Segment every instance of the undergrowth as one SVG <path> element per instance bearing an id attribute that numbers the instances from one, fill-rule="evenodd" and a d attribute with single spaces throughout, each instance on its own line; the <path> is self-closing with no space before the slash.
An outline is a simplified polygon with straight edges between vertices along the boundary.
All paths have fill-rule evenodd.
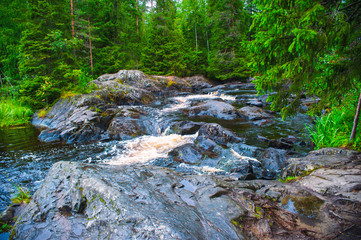
<path id="1" fill-rule="evenodd" d="M 356 137 L 354 141 L 350 142 L 349 141 L 350 134 L 352 130 L 354 117 L 355 112 L 354 112 L 352 107 L 342 107 L 338 108 L 334 108 L 331 112 L 316 118 L 314 127 L 306 126 L 315 145 L 315 149 L 319 149 L 327 147 L 345 147 L 356 150 L 361 150 L 361 138 L 360 134 L 356 134 Z M 360 133 L 360 126 L 358 126 L 358 133 Z"/>
<path id="2" fill-rule="evenodd" d="M 33 111 L 29 108 L 22 105 L 17 99 L 13 98 L 2 98 L 0 104 L 0 126 L 20 125 L 28 123 L 33 113 Z"/>

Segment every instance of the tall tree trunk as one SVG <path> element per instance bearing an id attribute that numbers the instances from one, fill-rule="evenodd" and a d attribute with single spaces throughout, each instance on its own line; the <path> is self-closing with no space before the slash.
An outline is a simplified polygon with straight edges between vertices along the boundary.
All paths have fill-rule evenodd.
<path id="1" fill-rule="evenodd" d="M 355 116 L 352 130 L 351 135 L 349 141 L 352 142 L 350 141 L 354 140 L 356 133 L 359 117 L 360 113 L 361 103 L 361 94 L 360 92 L 359 101 L 358 99 L 358 104 Z"/>
<path id="2" fill-rule="evenodd" d="M 139 24 L 138 9 L 138 0 L 136 0 L 136 22 L 137 30 L 137 34 L 139 34 Z"/>
<path id="3" fill-rule="evenodd" d="M 118 27 L 119 18 L 118 13 L 118 2 L 119 1 L 115 0 L 113 3 L 115 14 L 115 23 L 116 21 L 115 26 L 115 39 L 114 39 L 116 44 L 119 44 L 118 35 L 118 30 L 119 32 Z"/>
<path id="4" fill-rule="evenodd" d="M 197 26 L 196 25 L 197 21 L 195 21 L 195 33 L 196 47 L 196 52 L 198 52 L 198 43 L 197 30 Z"/>
<path id="5" fill-rule="evenodd" d="M 153 15 L 153 0 L 151 0 L 151 12 Z"/>
<path id="6" fill-rule="evenodd" d="M 75 33 L 74 18 L 74 9 L 73 0 L 70 0 L 71 6 L 71 14 L 72 24 L 71 22 L 72 28 L 72 36 L 74 40 L 75 37 Z M 76 57 L 76 52 L 74 47 L 73 52 L 73 56 L 75 60 Z"/>
<path id="7" fill-rule="evenodd" d="M 89 44 L 90 50 L 89 54 L 90 52 L 90 57 L 91 71 L 91 75 L 93 75 L 93 63 L 92 48 L 91 33 L 90 21 L 89 14 L 88 15 L 88 24 Z"/>
<path id="8" fill-rule="evenodd" d="M 209 62 L 209 41 L 208 36 L 208 32 L 206 29 L 206 34 L 207 48 L 207 59 Z"/>

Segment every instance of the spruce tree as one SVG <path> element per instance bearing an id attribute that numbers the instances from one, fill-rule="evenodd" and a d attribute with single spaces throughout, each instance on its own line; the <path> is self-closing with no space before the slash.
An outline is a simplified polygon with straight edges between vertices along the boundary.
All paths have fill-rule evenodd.
<path id="1" fill-rule="evenodd" d="M 208 71 L 208 76 L 212 78 L 223 80 L 245 80 L 251 73 L 248 63 L 249 55 L 247 51 L 247 32 L 248 30 L 246 20 L 247 15 L 243 7 L 243 2 L 240 0 L 208 0 L 211 33 L 210 44 L 210 55 Z"/>
<path id="2" fill-rule="evenodd" d="M 76 73 L 72 68 L 73 60 L 70 24 L 71 20 L 63 1 L 35 0 L 30 0 L 28 4 L 26 27 L 22 34 L 20 45 L 21 58 L 19 68 L 21 75 L 24 79 L 21 85 L 20 92 L 27 103 L 32 107 L 39 108 L 49 104 L 59 98 L 62 89 L 71 82 L 76 81 Z"/>
<path id="3" fill-rule="evenodd" d="M 176 3 L 172 0 L 158 0 L 153 14 L 152 14 L 150 26 L 150 31 L 147 35 L 147 42 L 142 53 L 142 69 L 146 72 L 151 74 L 168 75 L 183 75 L 185 68 L 182 51 L 183 45 L 183 37 L 181 31 L 176 28 Z"/>

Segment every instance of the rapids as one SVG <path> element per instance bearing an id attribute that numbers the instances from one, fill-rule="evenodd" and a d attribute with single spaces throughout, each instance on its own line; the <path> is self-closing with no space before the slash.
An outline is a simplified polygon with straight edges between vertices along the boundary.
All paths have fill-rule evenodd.
<path id="1" fill-rule="evenodd" d="M 176 148 L 193 142 L 198 134 L 186 135 L 179 135 L 170 128 L 174 122 L 189 120 L 194 122 L 217 123 L 233 132 L 240 137 L 244 138 L 247 146 L 262 148 L 267 148 L 267 144 L 258 140 L 258 136 L 262 136 L 272 139 L 277 139 L 291 135 L 296 137 L 299 142 L 307 142 L 305 124 L 310 124 L 310 120 L 305 114 L 298 114 L 294 117 L 286 121 L 282 121 L 280 117 L 276 115 L 273 123 L 267 126 L 259 126 L 249 121 L 241 119 L 231 120 L 224 120 L 213 117 L 198 116 L 189 118 L 182 114 L 182 110 L 207 100 L 221 100 L 239 108 L 246 105 L 251 101 L 259 101 L 256 91 L 248 88 L 243 89 L 238 85 L 226 85 L 225 87 L 207 91 L 203 94 L 191 95 L 184 94 L 171 98 L 159 100 L 147 106 L 136 106 L 149 113 L 149 128 L 153 129 L 152 134 L 122 141 L 98 142 L 87 144 L 44 143 L 38 141 L 39 130 L 31 126 L 15 128 L 0 128 L 0 211 L 4 210 L 13 195 L 17 186 L 24 186 L 32 192 L 39 188 L 49 169 L 54 163 L 61 160 L 94 163 L 100 163 L 121 165 L 128 164 L 152 164 L 158 161 L 167 162 L 171 151 Z M 220 156 L 217 160 L 217 164 L 205 164 L 197 166 L 193 166 L 183 163 L 178 164 L 176 170 L 183 171 L 190 169 L 200 173 L 215 174 L 227 172 L 227 168 L 219 169 L 220 163 L 229 158 L 239 159 L 253 157 L 251 156 L 243 156 L 232 147 L 222 151 Z M 294 150 L 299 153 L 309 152 L 310 148 L 303 144 L 296 144 Z"/>

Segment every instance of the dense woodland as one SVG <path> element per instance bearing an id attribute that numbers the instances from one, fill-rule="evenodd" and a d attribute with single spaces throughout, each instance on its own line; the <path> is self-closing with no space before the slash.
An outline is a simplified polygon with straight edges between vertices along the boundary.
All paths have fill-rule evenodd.
<path id="1" fill-rule="evenodd" d="M 361 88 L 361 0 L 311 0 L 301 1 L 275 0 L 271 1 L 261 0 L 124 0 L 1 0 L 0 5 L 0 69 L 2 106 L 0 114 L 7 115 L 5 106 L 21 103 L 24 108 L 18 111 L 25 112 L 50 106 L 66 92 L 72 91 L 81 93 L 89 90 L 89 81 L 104 73 L 114 73 L 121 69 L 138 69 L 148 74 L 187 76 L 201 74 L 210 79 L 229 81 L 244 81 L 251 77 L 255 77 L 256 88 L 261 93 L 272 93 L 269 98 L 272 103 L 272 110 L 280 110 L 285 117 L 296 113 L 301 97 L 308 96 L 318 100 L 309 113 L 314 115 L 325 114 L 317 119 L 314 141 L 324 141 L 328 137 L 338 145 L 344 146 L 350 144 L 347 137 L 337 141 L 337 135 L 349 135 L 352 131 L 354 118 Z M 324 125 L 324 131 L 331 129 L 330 125 L 335 124 L 335 131 L 315 140 Z M 360 145 L 357 138 L 352 146 Z"/>

